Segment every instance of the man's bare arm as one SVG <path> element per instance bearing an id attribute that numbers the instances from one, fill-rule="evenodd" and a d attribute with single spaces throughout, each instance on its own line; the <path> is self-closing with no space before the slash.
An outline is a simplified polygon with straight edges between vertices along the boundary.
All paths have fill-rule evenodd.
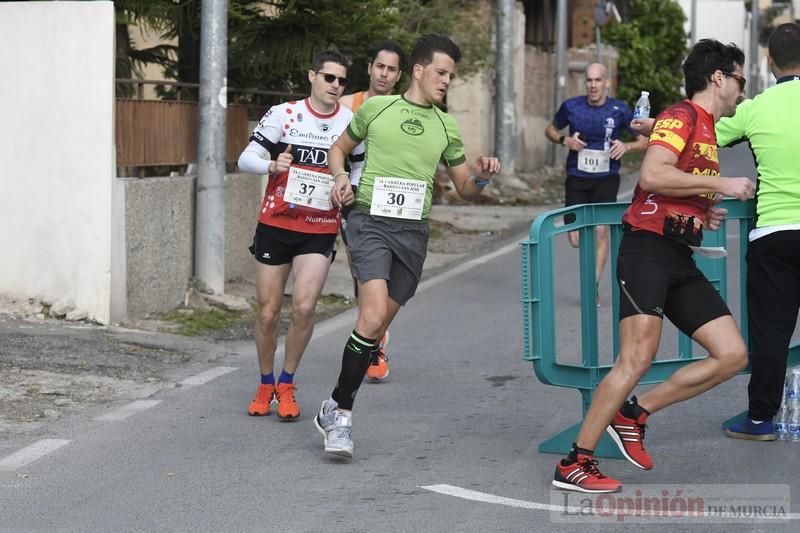
<path id="1" fill-rule="evenodd" d="M 345 158 L 358 146 L 359 142 L 352 139 L 345 130 L 338 138 L 328 151 L 328 166 L 331 174 L 334 178 L 335 182 L 330 194 L 330 199 L 332 203 L 338 207 L 353 202 L 349 176 L 345 169 Z"/>
<path id="2" fill-rule="evenodd" d="M 556 128 L 552 122 L 546 126 L 545 131 L 545 135 L 548 140 L 554 143 L 558 144 L 561 136 L 560 130 Z"/>
<path id="3" fill-rule="evenodd" d="M 499 160 L 494 157 L 479 156 L 475 161 L 474 165 L 477 173 L 473 174 L 466 162 L 460 164 L 447 169 L 449 175 L 454 184 L 459 196 L 466 200 L 472 200 L 479 197 L 488 181 L 500 170 L 501 166 Z"/>
<path id="4" fill-rule="evenodd" d="M 678 156 L 668 149 L 661 146 L 656 145 L 650 147 L 647 151 L 641 167 L 639 185 L 645 191 L 676 197 L 684 197 L 715 192 L 745 200 L 753 197 L 755 186 L 749 178 L 743 177 L 728 178 L 719 176 L 705 175 L 696 175 L 684 172 L 677 168 Z"/>

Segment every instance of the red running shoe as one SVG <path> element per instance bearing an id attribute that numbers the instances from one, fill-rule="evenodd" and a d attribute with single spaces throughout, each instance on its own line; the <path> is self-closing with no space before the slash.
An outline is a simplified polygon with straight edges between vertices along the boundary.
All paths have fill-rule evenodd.
<path id="1" fill-rule="evenodd" d="M 601 493 L 620 492 L 623 483 L 615 479 L 602 474 L 597 467 L 598 463 L 591 455 L 578 454 L 577 462 L 565 465 L 563 460 L 557 464 L 552 485 L 558 488 L 568 490 L 587 493 Z"/>
<path id="2" fill-rule="evenodd" d="M 647 417 L 647 413 L 641 413 L 637 419 L 629 418 L 622 414 L 621 410 L 617 412 L 611 425 L 607 426 L 607 431 L 627 460 L 636 466 L 645 470 L 649 470 L 653 468 L 653 460 L 644 448 L 644 441 Z"/>

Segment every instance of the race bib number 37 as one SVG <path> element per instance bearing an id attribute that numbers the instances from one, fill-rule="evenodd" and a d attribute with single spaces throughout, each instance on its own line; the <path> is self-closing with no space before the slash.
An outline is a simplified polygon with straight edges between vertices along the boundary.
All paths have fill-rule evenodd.
<path id="1" fill-rule="evenodd" d="M 595 150 L 585 149 L 577 153 L 578 161 L 578 169 L 584 172 L 591 173 L 607 173 L 610 168 L 610 157 L 608 152 L 601 150 Z"/>
<path id="2" fill-rule="evenodd" d="M 291 203 L 325 211 L 332 209 L 329 197 L 334 181 L 330 174 L 318 172 L 300 168 L 290 167 L 287 184 L 284 194 L 284 201 Z"/>
<path id="3" fill-rule="evenodd" d="M 427 183 L 422 181 L 390 177 L 377 177 L 374 182 L 370 214 L 380 216 L 416 220 L 421 220 L 425 200 Z"/>

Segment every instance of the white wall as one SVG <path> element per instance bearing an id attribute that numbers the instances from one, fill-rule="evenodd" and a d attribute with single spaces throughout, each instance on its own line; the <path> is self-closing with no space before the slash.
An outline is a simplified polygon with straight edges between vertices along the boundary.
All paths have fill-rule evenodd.
<path id="1" fill-rule="evenodd" d="M 0 292 L 74 300 L 77 309 L 104 323 L 110 321 L 112 200 L 114 127 L 114 11 L 112 2 L 1 2 L 0 13 L 0 205 Z"/>
<path id="2" fill-rule="evenodd" d="M 749 51 L 747 47 L 749 42 L 749 30 L 747 12 L 743 0 L 697 0 L 697 39 L 712 38 L 726 44 L 733 42 L 746 53 Z M 678 0 L 683 9 L 687 19 L 683 26 L 688 35 L 691 29 L 691 0 Z"/>

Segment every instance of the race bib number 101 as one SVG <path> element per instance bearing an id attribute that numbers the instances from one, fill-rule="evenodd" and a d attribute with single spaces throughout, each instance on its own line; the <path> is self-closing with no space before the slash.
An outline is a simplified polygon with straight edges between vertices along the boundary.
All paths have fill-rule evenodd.
<path id="1" fill-rule="evenodd" d="M 595 150 L 585 149 L 577 153 L 578 161 L 578 169 L 584 172 L 591 173 L 608 173 L 610 168 L 610 157 L 608 152 L 601 150 Z"/>
<path id="2" fill-rule="evenodd" d="M 378 216 L 416 220 L 421 220 L 426 194 L 427 183 L 423 181 L 391 177 L 376 177 L 374 182 L 370 214 Z"/>
<path id="3" fill-rule="evenodd" d="M 334 182 L 330 174 L 318 172 L 300 168 L 290 167 L 287 184 L 284 194 L 284 201 L 318 210 L 327 211 L 333 208 L 328 198 Z"/>

